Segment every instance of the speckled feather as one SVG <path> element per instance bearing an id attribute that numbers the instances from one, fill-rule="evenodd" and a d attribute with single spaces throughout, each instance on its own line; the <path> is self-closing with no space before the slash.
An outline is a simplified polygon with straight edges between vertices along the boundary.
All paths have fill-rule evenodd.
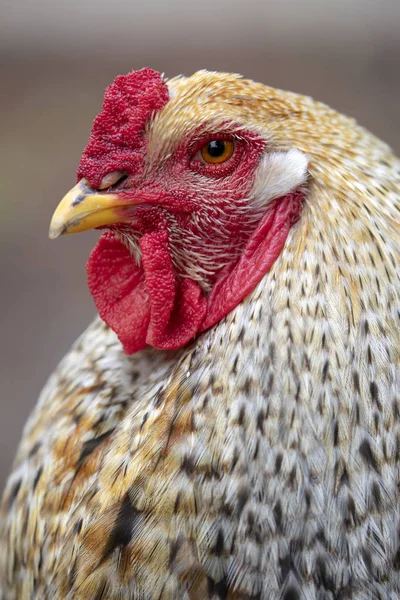
<path id="1" fill-rule="evenodd" d="M 305 600 L 342 598 L 396 599 L 400 593 L 400 335 L 400 163 L 387 146 L 351 120 L 309 98 L 277 90 L 230 75 L 203 72 L 169 81 L 172 98 L 148 126 L 149 154 L 155 162 L 172 153 L 183 134 L 218 115 L 260 132 L 275 151 L 295 148 L 307 154 L 309 178 L 305 205 L 300 220 L 291 230 L 281 255 L 256 289 L 222 321 L 183 350 L 164 352 L 148 348 L 128 358 L 114 334 L 98 318 L 83 334 L 49 380 L 28 423 L 3 497 L 0 548 L 1 599 L 15 600 L 56 598 L 65 599 Z"/>

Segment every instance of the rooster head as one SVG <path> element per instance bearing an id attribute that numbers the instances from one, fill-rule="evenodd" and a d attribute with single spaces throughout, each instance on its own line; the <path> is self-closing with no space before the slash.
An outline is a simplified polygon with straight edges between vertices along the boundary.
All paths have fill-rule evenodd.
<path id="1" fill-rule="evenodd" d="M 267 88 L 234 75 L 200 72 L 188 78 L 181 77 L 167 81 L 156 71 L 146 68 L 119 77 L 107 88 L 101 113 L 95 119 L 88 143 L 79 162 L 76 186 L 65 196 L 54 213 L 50 228 L 50 238 L 98 227 L 105 230 L 87 262 L 88 284 L 101 318 L 116 332 L 127 354 L 133 353 L 149 345 L 161 349 L 178 349 L 223 318 L 252 291 L 270 269 L 280 253 L 291 228 L 298 218 L 303 204 L 307 178 L 307 155 L 285 139 L 285 107 L 279 114 Z"/>

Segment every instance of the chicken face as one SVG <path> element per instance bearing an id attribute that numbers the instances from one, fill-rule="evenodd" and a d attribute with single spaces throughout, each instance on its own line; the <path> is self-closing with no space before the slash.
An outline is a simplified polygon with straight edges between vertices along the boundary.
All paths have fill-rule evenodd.
<path id="1" fill-rule="evenodd" d="M 148 344 L 161 349 L 173 349 L 183 346 L 197 334 L 218 322 L 252 291 L 272 265 L 281 251 L 290 229 L 299 216 L 304 196 L 304 185 L 307 175 L 307 161 L 305 155 L 295 148 L 278 148 L 271 143 L 266 132 L 248 119 L 245 99 L 234 97 L 228 81 L 226 86 L 207 77 L 198 86 L 182 85 L 186 80 L 173 80 L 167 84 L 159 74 L 148 68 L 119 77 L 107 90 L 102 110 L 94 122 L 88 145 L 84 151 L 78 169 L 78 183 L 65 197 L 54 214 L 50 229 L 50 236 L 83 231 L 93 227 L 106 229 L 92 253 L 87 264 L 89 287 L 101 317 L 118 335 L 127 353 L 133 353 Z"/>

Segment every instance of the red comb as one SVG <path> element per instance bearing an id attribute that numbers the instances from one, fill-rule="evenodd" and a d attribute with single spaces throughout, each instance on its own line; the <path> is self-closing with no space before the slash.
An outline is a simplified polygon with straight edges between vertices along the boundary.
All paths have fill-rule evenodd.
<path id="1" fill-rule="evenodd" d="M 117 77 L 111 85 L 106 88 L 102 109 L 94 121 L 88 144 L 82 154 L 77 173 L 78 180 L 85 176 L 94 188 L 98 187 L 104 175 L 115 170 L 123 170 L 132 175 L 140 172 L 145 145 L 144 133 L 146 124 L 153 114 L 165 105 L 169 97 L 168 88 L 159 73 L 149 68 L 145 68 Z"/>

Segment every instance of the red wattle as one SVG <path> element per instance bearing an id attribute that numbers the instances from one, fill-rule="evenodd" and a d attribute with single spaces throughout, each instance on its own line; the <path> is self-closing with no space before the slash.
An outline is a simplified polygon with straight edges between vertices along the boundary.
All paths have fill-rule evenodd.
<path id="1" fill-rule="evenodd" d="M 206 313 L 207 301 L 196 282 L 186 279 L 178 280 L 175 275 L 170 253 L 167 230 L 162 230 L 143 235 L 140 242 L 142 253 L 142 262 L 145 276 L 146 288 L 148 292 L 151 316 L 146 339 L 148 344 L 160 349 L 172 349 L 181 347 L 190 341 L 198 332 Z"/>
<path id="2" fill-rule="evenodd" d="M 91 253 L 86 266 L 88 275 L 88 285 L 100 316 L 112 330 L 116 333 L 122 344 L 126 353 L 131 354 L 142 349 L 147 345 L 146 340 L 147 331 L 150 319 L 149 300 L 145 285 L 143 269 L 134 262 L 127 248 L 109 232 L 102 235 Z"/>
<path id="3" fill-rule="evenodd" d="M 254 289 L 279 256 L 291 227 L 298 218 L 303 202 L 302 194 L 295 192 L 272 203 L 270 208 L 255 231 L 250 237 L 240 258 L 233 267 L 221 274 L 207 299 L 196 281 L 176 276 L 170 253 L 167 225 L 161 219 L 144 233 L 140 240 L 142 259 L 140 266 L 136 264 L 126 247 L 109 232 L 103 234 L 87 261 L 88 283 L 100 316 L 118 336 L 126 353 L 131 354 L 149 345 L 159 349 L 169 350 L 184 346 L 198 334 L 211 327 L 229 313 Z"/>
<path id="4" fill-rule="evenodd" d="M 206 313 L 207 301 L 197 283 L 190 280 L 178 280 L 175 275 L 170 255 L 167 231 L 160 229 L 143 235 L 140 242 L 142 254 L 142 266 L 136 265 L 127 248 L 110 233 L 103 234 L 87 261 L 88 285 L 100 316 L 118 336 L 126 353 L 131 354 L 149 345 L 159 349 L 169 350 L 179 348 L 190 342 L 199 330 Z"/>

